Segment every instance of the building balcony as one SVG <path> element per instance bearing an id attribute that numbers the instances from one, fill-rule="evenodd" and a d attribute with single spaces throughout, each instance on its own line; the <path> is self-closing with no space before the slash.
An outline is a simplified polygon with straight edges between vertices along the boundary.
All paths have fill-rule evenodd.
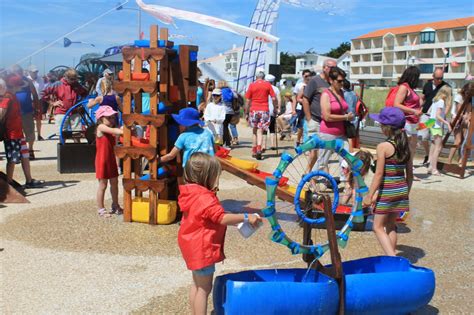
<path id="1" fill-rule="evenodd" d="M 351 49 L 351 55 L 360 55 L 367 54 L 378 53 L 382 53 L 382 47 L 378 48 L 373 48 L 365 49 L 361 49 L 355 50 L 357 49 Z"/>
<path id="2" fill-rule="evenodd" d="M 360 61 L 358 62 L 351 62 L 351 66 L 354 67 L 367 67 L 376 66 L 380 66 L 382 65 L 382 61 Z"/>
<path id="3" fill-rule="evenodd" d="M 382 77 L 382 75 L 380 74 L 359 74 L 351 73 L 351 80 L 357 80 L 374 79 L 381 79 Z"/>

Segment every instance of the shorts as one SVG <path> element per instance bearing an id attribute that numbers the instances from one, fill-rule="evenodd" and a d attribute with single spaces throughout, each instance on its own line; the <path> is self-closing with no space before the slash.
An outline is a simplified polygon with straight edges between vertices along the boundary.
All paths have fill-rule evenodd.
<path id="1" fill-rule="evenodd" d="M 418 130 L 417 135 L 424 141 L 428 141 L 430 133 L 428 128 L 426 128 L 424 129 Z M 429 118 L 430 120 L 430 116 L 423 114 L 420 118 L 420 123 L 425 123 Z"/>
<path id="2" fill-rule="evenodd" d="M 320 128 L 320 122 L 316 121 L 317 120 L 312 119 L 308 122 L 304 117 L 303 120 L 303 141 L 306 142 L 309 138 L 310 137 L 315 134 L 319 134 Z"/>
<path id="3" fill-rule="evenodd" d="M 266 131 L 268 130 L 270 125 L 270 120 L 271 122 L 269 111 L 251 111 L 249 117 L 249 123 L 252 128 L 263 129 L 261 130 Z"/>
<path id="4" fill-rule="evenodd" d="M 191 271 L 196 275 L 201 276 L 207 276 L 212 275 L 215 271 L 215 264 L 212 264 L 212 265 L 196 270 Z"/>
<path id="5" fill-rule="evenodd" d="M 303 129 L 303 126 L 305 118 L 304 111 L 302 110 L 296 110 L 297 115 L 295 116 L 297 117 L 296 126 L 297 129 Z"/>
<path id="6" fill-rule="evenodd" d="M 334 152 L 334 150 L 326 149 L 319 149 L 318 152 L 318 159 L 315 165 L 318 170 L 321 170 L 328 166 L 329 161 L 331 156 Z M 339 139 L 343 140 L 344 144 L 344 149 L 349 150 L 349 145 L 346 137 L 344 136 L 337 136 L 329 134 L 322 133 L 318 133 L 320 134 L 318 135 L 321 140 L 329 141 L 337 139 Z M 343 159 L 339 156 L 338 159 L 339 159 L 339 163 L 342 164 Z"/>
<path id="7" fill-rule="evenodd" d="M 29 158 L 29 151 L 26 142 L 27 141 L 23 138 L 24 139 L 11 139 L 13 140 L 6 139 L 4 140 L 4 144 L 7 161 L 9 163 L 19 164 L 21 162 L 21 158 Z"/>
<path id="8" fill-rule="evenodd" d="M 276 118 L 273 116 L 271 116 L 270 120 L 269 131 L 271 134 L 275 133 Z"/>
<path id="9" fill-rule="evenodd" d="M 406 122 L 405 127 L 405 131 L 408 137 L 414 136 L 416 137 L 418 133 L 417 126 L 418 128 L 418 123 L 410 123 Z"/>
<path id="10" fill-rule="evenodd" d="M 33 112 L 30 113 L 22 114 L 22 126 L 26 141 L 31 142 L 35 140 L 35 126 L 34 121 Z"/>
<path id="11" fill-rule="evenodd" d="M 438 136 L 442 137 L 443 135 L 443 129 L 441 128 L 430 128 L 429 131 L 430 132 L 432 136 Z"/>
<path id="12" fill-rule="evenodd" d="M 81 116 L 78 114 L 73 114 L 69 116 L 69 117 L 65 122 L 63 127 L 63 131 L 81 131 Z M 61 124 L 65 116 L 64 114 L 55 114 L 55 124 L 58 129 L 59 132 L 60 130 Z"/>

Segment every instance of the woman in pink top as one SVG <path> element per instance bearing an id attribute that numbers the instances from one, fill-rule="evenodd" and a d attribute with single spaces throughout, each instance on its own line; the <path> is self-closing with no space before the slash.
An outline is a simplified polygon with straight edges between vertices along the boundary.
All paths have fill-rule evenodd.
<path id="1" fill-rule="evenodd" d="M 344 140 L 344 147 L 348 150 L 348 144 L 345 132 L 344 121 L 352 121 L 354 117 L 352 113 L 348 113 L 348 106 L 344 98 L 342 89 L 344 80 L 346 76 L 345 72 L 341 69 L 337 67 L 333 67 L 329 73 L 329 79 L 330 87 L 323 92 L 321 96 L 321 108 L 322 118 L 319 135 L 322 140 L 331 140 L 340 139 Z M 328 150 L 320 149 L 318 156 L 319 156 L 317 164 L 319 169 L 322 169 L 328 172 L 328 162 L 333 150 Z"/>
<path id="2" fill-rule="evenodd" d="M 415 154 L 417 142 L 417 129 L 420 117 L 422 114 L 420 98 L 414 90 L 418 85 L 420 74 L 420 70 L 414 66 L 409 66 L 403 73 L 398 83 L 399 87 L 394 102 L 394 107 L 398 107 L 404 112 L 406 120 L 405 130 L 409 139 L 409 145 L 411 153 L 411 161 L 413 164 L 413 159 Z"/>

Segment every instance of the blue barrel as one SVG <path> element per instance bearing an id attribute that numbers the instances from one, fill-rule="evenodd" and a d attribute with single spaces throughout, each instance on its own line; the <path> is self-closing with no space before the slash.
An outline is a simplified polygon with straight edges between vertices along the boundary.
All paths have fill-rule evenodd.
<path id="1" fill-rule="evenodd" d="M 157 173 L 157 177 L 160 178 L 164 177 L 168 175 L 168 171 L 165 168 L 161 167 L 159 167 Z M 150 180 L 151 178 L 150 174 L 146 174 L 142 176 L 141 175 L 140 180 Z"/>
<path id="2" fill-rule="evenodd" d="M 346 314 L 408 314 L 428 304 L 432 298 L 435 290 L 435 276 L 433 271 L 429 269 L 412 265 L 407 259 L 400 257 L 378 256 L 344 262 L 343 267 L 346 283 Z"/>
<path id="3" fill-rule="evenodd" d="M 214 309 L 217 314 L 256 314 L 260 315 L 269 314 L 335 314 L 338 308 L 339 299 L 337 283 L 332 279 L 312 269 L 305 277 L 307 269 L 271 269 L 269 270 L 255 270 L 223 275 L 216 278 L 214 285 L 213 296 Z"/>

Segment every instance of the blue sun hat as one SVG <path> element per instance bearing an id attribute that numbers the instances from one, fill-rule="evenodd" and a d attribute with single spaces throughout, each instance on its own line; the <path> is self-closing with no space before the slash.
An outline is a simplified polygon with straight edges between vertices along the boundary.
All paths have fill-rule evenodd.
<path id="1" fill-rule="evenodd" d="M 376 121 L 384 125 L 391 126 L 391 127 L 400 129 L 404 127 L 405 125 L 405 116 L 402 110 L 398 108 L 394 107 L 384 107 L 379 114 L 369 114 L 369 117 L 375 121 Z"/>
<path id="2" fill-rule="evenodd" d="M 198 124 L 202 126 L 204 126 L 204 122 L 199 118 L 199 113 L 196 109 L 188 107 L 188 108 L 181 109 L 178 114 L 172 114 L 173 119 L 180 125 L 187 127 L 189 127 Z"/>

